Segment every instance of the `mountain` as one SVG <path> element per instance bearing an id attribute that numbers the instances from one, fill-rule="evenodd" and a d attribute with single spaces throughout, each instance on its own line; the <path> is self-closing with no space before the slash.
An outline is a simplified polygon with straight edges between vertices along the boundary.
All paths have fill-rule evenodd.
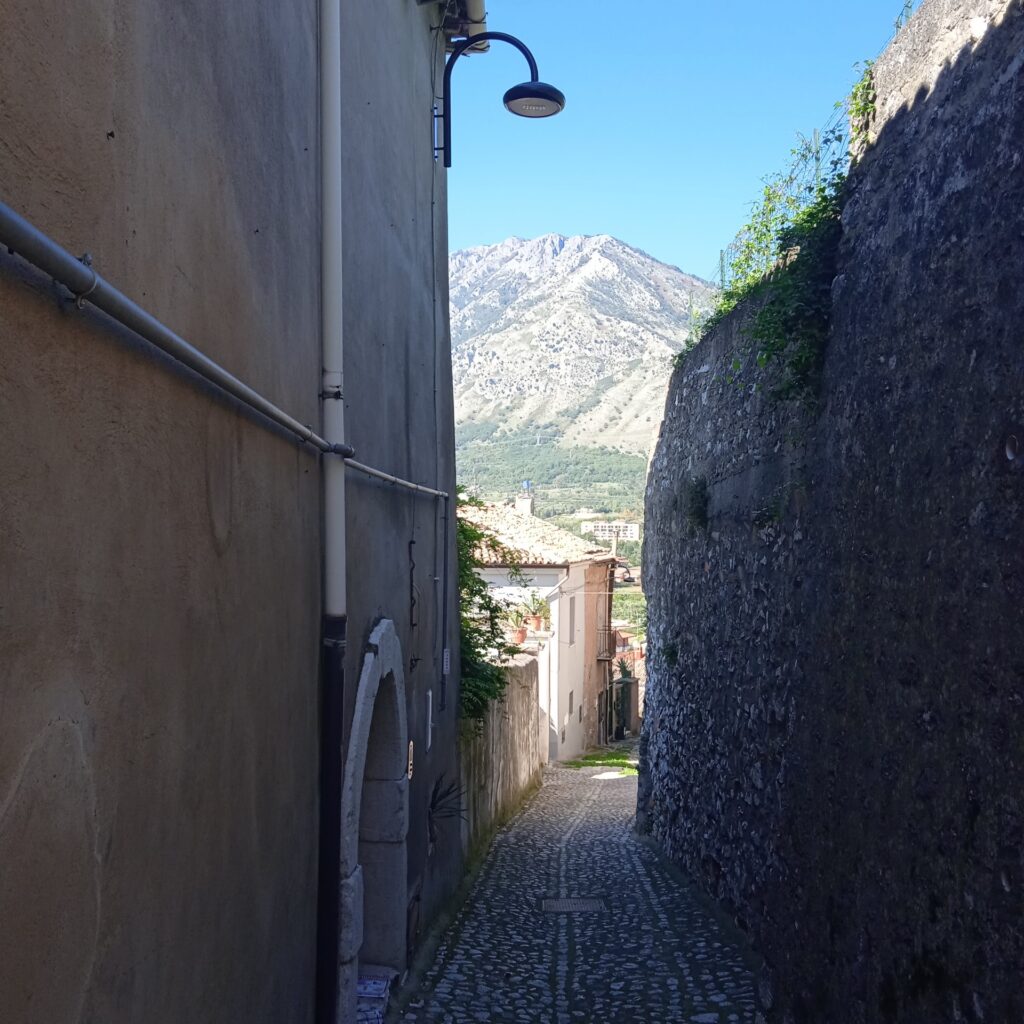
<path id="1" fill-rule="evenodd" d="M 608 235 L 566 237 L 552 233 L 532 240 L 515 238 L 450 254 L 452 355 L 457 419 L 460 442 L 530 435 L 563 448 L 608 448 L 646 458 L 661 420 L 672 355 L 685 346 L 694 314 L 711 306 L 715 289 L 707 282 L 666 264 Z"/>

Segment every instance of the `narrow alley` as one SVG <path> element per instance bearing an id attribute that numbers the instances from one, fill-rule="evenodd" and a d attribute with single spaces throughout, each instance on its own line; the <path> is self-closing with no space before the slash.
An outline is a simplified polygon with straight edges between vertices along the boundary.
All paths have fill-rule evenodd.
<path id="1" fill-rule="evenodd" d="M 1024 1024 L 1024 0 L 879 0 L 635 5 L 535 0 L 202 0 L 0 0 L 0 651 L 0 1024 Z"/>
<path id="2" fill-rule="evenodd" d="M 741 940 L 664 861 L 658 853 L 632 832 L 638 780 L 609 769 L 549 767 L 545 770 L 544 785 L 521 813 L 499 833 L 466 903 L 446 935 L 401 1020 L 413 1024 L 425 1022 L 523 1022 L 611 1024 L 619 1022 L 718 1024 L 754 1021 L 754 982 Z"/>

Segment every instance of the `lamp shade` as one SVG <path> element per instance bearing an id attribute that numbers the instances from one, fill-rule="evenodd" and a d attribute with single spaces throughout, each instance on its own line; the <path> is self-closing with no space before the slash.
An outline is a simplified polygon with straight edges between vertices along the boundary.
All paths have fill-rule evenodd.
<path id="1" fill-rule="evenodd" d="M 533 118 L 540 118 L 552 116 L 561 112 L 565 105 L 565 95 L 554 86 L 538 81 L 532 81 L 513 86 L 504 94 L 504 104 L 510 112 L 519 116 Z"/>

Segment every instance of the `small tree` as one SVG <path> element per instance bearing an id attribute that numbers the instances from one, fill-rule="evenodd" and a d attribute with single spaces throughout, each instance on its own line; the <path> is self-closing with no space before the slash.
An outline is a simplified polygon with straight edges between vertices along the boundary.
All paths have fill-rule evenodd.
<path id="1" fill-rule="evenodd" d="M 460 486 L 457 497 L 456 529 L 460 625 L 460 658 L 461 668 L 460 713 L 462 717 L 479 721 L 483 719 L 488 704 L 504 692 L 507 680 L 500 663 L 518 652 L 518 648 L 508 643 L 503 629 L 508 608 L 499 601 L 477 571 L 483 564 L 481 554 L 488 551 L 509 567 L 511 579 L 521 578 L 518 562 L 513 552 L 499 542 L 495 536 L 458 512 L 467 508 L 484 504 L 479 499 L 468 497 Z"/>

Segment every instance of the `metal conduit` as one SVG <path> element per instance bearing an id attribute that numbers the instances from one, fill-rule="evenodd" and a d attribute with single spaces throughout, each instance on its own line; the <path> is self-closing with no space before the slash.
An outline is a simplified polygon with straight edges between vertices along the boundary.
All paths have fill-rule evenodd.
<path id="1" fill-rule="evenodd" d="M 330 443 L 199 351 L 97 274 L 90 266 L 73 256 L 0 200 L 0 243 L 68 288 L 80 304 L 87 301 L 194 371 L 211 383 L 323 452 L 342 456 L 348 467 L 407 489 L 448 500 L 448 493 L 411 482 L 365 465 L 353 459 L 355 451 L 350 445 Z"/>
<path id="2" fill-rule="evenodd" d="M 73 256 L 0 200 L 0 243 L 68 288 L 77 299 L 79 306 L 87 301 L 246 405 L 323 452 L 348 457 L 355 453 L 351 445 L 330 443 L 199 351 L 97 274 L 89 265 Z"/>
<path id="3" fill-rule="evenodd" d="M 448 636 L 449 606 L 448 590 L 449 584 L 449 552 L 450 496 L 449 492 L 432 488 L 405 480 L 363 464 L 351 458 L 345 458 L 344 462 L 347 467 L 367 475 L 409 490 L 442 499 L 444 503 L 442 520 L 441 541 L 443 547 L 441 589 L 441 666 L 439 694 L 439 710 L 445 710 L 447 706 L 447 692 L 450 673 L 450 649 L 447 642 Z"/>
<path id="4" fill-rule="evenodd" d="M 448 492 L 417 484 L 363 464 L 352 458 L 356 451 L 350 445 L 330 443 L 199 351 L 97 274 L 90 266 L 73 256 L 0 200 L 0 243 L 68 288 L 80 304 L 87 301 L 194 371 L 208 381 L 324 453 L 342 456 L 350 468 L 406 489 L 448 500 Z"/>
<path id="5" fill-rule="evenodd" d="M 371 476 L 407 489 L 447 500 L 450 493 L 411 482 L 363 464 L 351 458 L 346 457 L 344 461 L 348 467 Z"/>

